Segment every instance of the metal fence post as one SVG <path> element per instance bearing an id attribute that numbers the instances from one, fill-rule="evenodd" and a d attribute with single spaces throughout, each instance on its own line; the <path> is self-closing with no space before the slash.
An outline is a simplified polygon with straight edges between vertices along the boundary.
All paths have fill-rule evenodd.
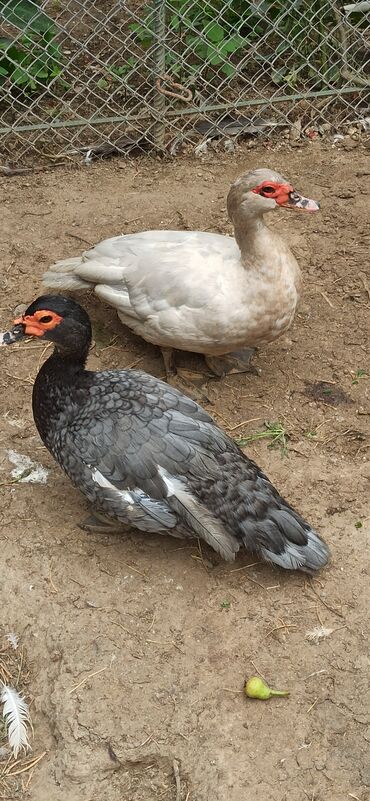
<path id="1" fill-rule="evenodd" d="M 153 138 L 155 146 L 158 151 L 163 151 L 165 138 L 165 120 L 166 100 L 164 95 L 158 91 L 157 84 L 158 79 L 163 77 L 165 73 L 166 63 L 165 57 L 166 53 L 165 45 L 166 25 L 166 0 L 153 0 L 153 34 L 154 42 L 152 63 L 153 65 L 153 115 L 154 121 L 153 134 Z"/>

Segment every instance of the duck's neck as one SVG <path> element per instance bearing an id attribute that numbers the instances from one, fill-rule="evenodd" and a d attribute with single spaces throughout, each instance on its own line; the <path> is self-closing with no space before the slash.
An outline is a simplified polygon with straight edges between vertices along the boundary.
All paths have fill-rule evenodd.
<path id="1" fill-rule="evenodd" d="M 52 377 L 54 381 L 63 383 L 64 384 L 75 380 L 76 374 L 80 373 L 84 371 L 87 358 L 90 346 L 90 342 L 77 350 L 67 349 L 59 347 L 55 347 L 53 352 L 45 362 L 41 368 L 37 377 L 42 373 L 44 378 L 47 376 Z"/>
<path id="2" fill-rule="evenodd" d="M 52 441 L 55 430 L 56 421 L 60 421 L 61 416 L 68 414 L 68 407 L 81 384 L 81 378 L 85 371 L 85 367 L 89 346 L 77 352 L 60 351 L 57 347 L 42 366 L 34 383 L 32 399 L 33 414 L 36 426 L 42 440 L 47 447 L 52 450 Z"/>
<path id="3" fill-rule="evenodd" d="M 264 215 L 249 214 L 246 210 L 239 208 L 235 213 L 233 217 L 234 233 L 235 238 L 241 253 L 241 260 L 245 269 L 258 269 L 266 266 L 266 257 L 269 256 L 268 263 L 273 255 L 277 237 L 264 223 Z"/>

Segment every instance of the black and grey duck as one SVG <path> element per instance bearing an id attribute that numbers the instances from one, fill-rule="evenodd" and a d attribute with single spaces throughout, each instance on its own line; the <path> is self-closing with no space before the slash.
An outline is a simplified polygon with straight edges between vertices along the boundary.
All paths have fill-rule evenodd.
<path id="1" fill-rule="evenodd" d="M 298 569 L 309 572 L 322 568 L 329 559 L 328 547 L 310 526 L 279 494 L 265 475 L 216 424 L 198 404 L 167 384 L 141 371 L 125 370 L 94 372 L 84 369 L 91 341 L 91 327 L 88 315 L 80 305 L 66 297 L 47 295 L 34 300 L 22 317 L 15 320 L 13 328 L 0 336 L 0 343 L 8 345 L 30 336 L 53 342 L 56 348 L 40 369 L 33 387 L 33 412 L 36 426 L 44 444 L 72 481 L 92 504 L 94 515 L 84 527 L 109 530 L 132 526 L 142 531 L 203 539 L 226 560 L 231 561 L 242 546 L 264 559 L 287 569 Z"/>

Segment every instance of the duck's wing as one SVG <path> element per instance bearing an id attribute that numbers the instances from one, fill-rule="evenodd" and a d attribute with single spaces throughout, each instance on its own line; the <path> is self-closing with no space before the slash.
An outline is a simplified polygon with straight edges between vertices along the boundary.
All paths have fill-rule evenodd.
<path id="1" fill-rule="evenodd" d="M 178 308 L 182 305 L 193 305 L 197 308 L 206 304 L 224 274 L 229 275 L 228 262 L 238 262 L 239 252 L 235 240 L 229 237 L 206 232 L 174 231 L 147 231 L 141 233 L 119 236 L 103 241 L 79 257 L 56 262 L 43 277 L 44 285 L 58 289 L 84 289 L 93 287 L 98 296 L 125 316 L 143 320 L 150 314 L 168 308 Z"/>
<path id="2" fill-rule="evenodd" d="M 235 444 L 196 403 L 159 380 L 139 372 L 110 372 L 98 374 L 101 387 L 91 386 L 96 399 L 100 388 L 99 417 L 85 415 L 83 428 L 77 416 L 75 430 L 70 427 L 65 448 L 72 470 L 64 464 L 65 470 L 90 500 L 111 516 L 147 531 L 170 530 L 179 524 L 192 535 L 202 538 L 227 560 L 232 560 L 242 544 L 267 560 L 286 568 L 313 571 L 323 566 L 329 559 L 328 548 L 315 531 L 280 495 L 257 465 L 246 457 Z"/>
<path id="3" fill-rule="evenodd" d="M 242 544 L 191 490 L 186 477 L 189 469 L 210 476 L 217 471 L 217 454 L 222 446 L 209 431 L 202 432 L 202 426 L 214 427 L 211 418 L 194 402 L 175 390 L 145 374 L 113 373 L 99 374 L 106 378 L 101 387 L 98 417 L 85 419 L 83 427 L 78 417 L 69 426 L 63 442 L 63 467 L 74 482 L 94 505 L 110 516 L 144 531 L 159 533 L 179 526 L 190 536 L 202 538 L 226 560 L 232 560 Z M 96 396 L 96 385 L 92 389 L 92 413 Z"/>

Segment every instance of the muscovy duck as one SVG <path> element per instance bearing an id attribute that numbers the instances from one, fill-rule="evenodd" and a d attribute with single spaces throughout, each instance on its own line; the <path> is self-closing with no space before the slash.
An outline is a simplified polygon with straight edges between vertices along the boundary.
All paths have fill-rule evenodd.
<path id="1" fill-rule="evenodd" d="M 86 369 L 85 364 L 91 342 L 91 325 L 87 312 L 69 297 L 41 296 L 29 306 L 22 317 L 15 319 L 13 328 L 0 336 L 0 344 L 9 345 L 26 337 L 36 337 L 55 343 L 54 351 L 41 367 L 33 386 L 33 412 L 36 426 L 44 444 L 72 481 L 91 503 L 95 514 L 87 521 L 86 528 L 110 530 L 131 526 L 143 531 L 204 540 L 226 560 L 233 560 L 239 549 L 245 547 L 265 560 L 286 568 L 312 572 L 324 566 L 329 559 L 329 550 L 317 533 L 279 494 L 265 475 L 216 424 L 198 404 L 167 384 L 141 371 L 121 370 L 94 372 Z"/>
<path id="2" fill-rule="evenodd" d="M 265 225 L 265 214 L 280 208 L 312 212 L 319 209 L 319 204 L 298 194 L 287 180 L 269 169 L 256 169 L 240 176 L 232 185 L 227 198 L 228 213 L 234 227 L 235 238 L 211 233 L 194 231 L 150 231 L 113 237 L 102 242 L 78 257 L 56 262 L 43 277 L 44 285 L 55 289 L 76 290 L 93 289 L 98 296 L 116 309 L 121 321 L 145 340 L 161 347 L 168 381 L 176 375 L 173 348 L 205 354 L 207 364 L 213 374 L 220 376 L 230 372 L 244 372 L 251 369 L 250 361 L 256 347 L 273 341 L 289 328 L 293 320 L 299 296 L 300 272 L 297 262 L 286 243 Z"/>

